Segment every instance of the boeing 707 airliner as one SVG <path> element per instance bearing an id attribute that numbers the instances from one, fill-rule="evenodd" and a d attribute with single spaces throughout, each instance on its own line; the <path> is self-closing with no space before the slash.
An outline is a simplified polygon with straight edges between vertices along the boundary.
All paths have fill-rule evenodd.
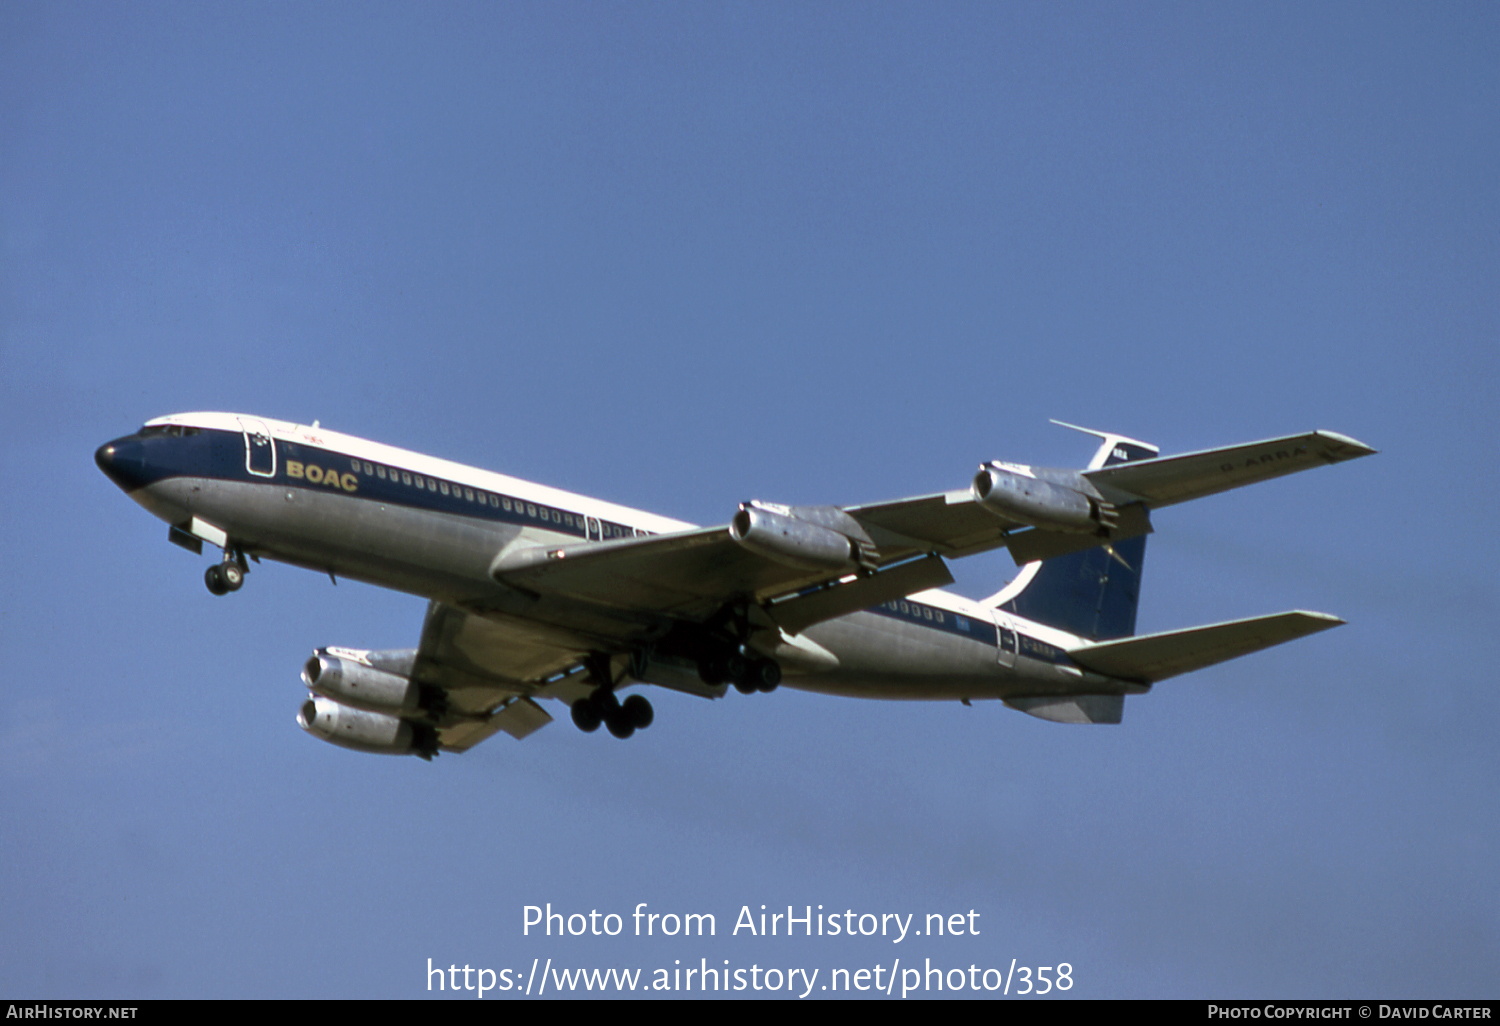
<path id="1" fill-rule="evenodd" d="M 96 463 L 130 497 L 169 525 L 169 540 L 200 554 L 205 542 L 223 552 L 204 577 L 216 596 L 239 590 L 253 561 L 275 560 L 422 596 L 430 602 L 416 649 L 319 648 L 305 664 L 299 725 L 321 739 L 360 751 L 421 756 L 464 751 L 500 730 L 521 739 L 553 720 L 541 701 L 563 701 L 577 727 L 627 737 L 653 723 L 653 706 L 633 685 L 650 684 L 709 698 L 789 687 L 852 697 L 918 700 L 996 700 L 1037 717 L 1063 723 L 1119 723 L 1126 696 L 1145 693 L 1158 681 L 1339 625 L 1336 616 L 1296 611 L 1144 636 L 1134 635 L 1142 563 L 1152 510 L 1316 466 L 1371 455 L 1374 449 L 1326 430 L 1165 458 L 1156 447 L 1115 434 L 1084 430 L 1102 441 L 1087 468 L 1067 471 L 996 461 L 983 463 L 968 488 L 889 502 L 841 507 L 742 502 L 727 524 L 705 528 L 311 426 L 229 413 L 193 413 L 159 418 L 97 449 Z M 953 581 L 945 561 L 1006 547 L 1022 570 L 1001 592 L 977 602 L 940 589 Z"/>

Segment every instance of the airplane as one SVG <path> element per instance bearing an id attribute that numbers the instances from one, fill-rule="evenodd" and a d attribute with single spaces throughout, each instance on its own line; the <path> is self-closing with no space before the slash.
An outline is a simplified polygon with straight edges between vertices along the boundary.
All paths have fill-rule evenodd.
<path id="1" fill-rule="evenodd" d="M 841 508 L 743 501 L 726 524 L 706 528 L 324 429 L 248 415 L 208 412 L 160 417 L 96 450 L 96 464 L 131 498 L 169 525 L 168 540 L 201 555 L 205 542 L 223 552 L 204 576 L 210 593 L 239 591 L 252 562 L 266 558 L 421 596 L 430 601 L 416 649 L 320 648 L 305 662 L 298 725 L 321 740 L 359 751 L 431 758 L 440 751 L 463 752 L 501 730 L 520 740 L 553 720 L 540 701 L 562 701 L 579 729 L 626 737 L 653 724 L 654 710 L 645 695 L 619 693 L 643 683 L 706 698 L 774 691 L 778 685 L 834 695 L 905 700 L 996 701 L 1047 721 L 1083 724 L 1119 724 L 1125 700 L 1166 679 L 1340 625 L 1331 614 L 1295 611 L 1141 636 L 1134 630 L 1150 511 L 1314 467 L 1376 452 L 1346 435 L 1322 431 L 1168 457 L 1147 442 L 1055 422 L 1101 439 L 1091 462 L 1077 471 L 986 461 L 966 489 Z M 998 592 L 978 602 L 941 589 L 954 581 L 945 561 L 1005 547 L 1021 570 Z"/>

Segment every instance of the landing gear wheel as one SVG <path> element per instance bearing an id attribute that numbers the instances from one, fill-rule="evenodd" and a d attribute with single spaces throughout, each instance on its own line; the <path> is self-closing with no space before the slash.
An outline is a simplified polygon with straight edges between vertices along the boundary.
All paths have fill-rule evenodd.
<path id="1" fill-rule="evenodd" d="M 591 698 L 582 698 L 573 702 L 571 708 L 571 717 L 575 725 L 582 731 L 590 733 L 596 731 L 601 724 L 602 718 L 598 709 Z"/>
<path id="2" fill-rule="evenodd" d="M 654 712 L 650 702 L 642 695 L 631 695 L 625 699 L 621 706 L 622 713 L 636 729 L 644 729 L 650 726 L 654 720 Z"/>
<path id="3" fill-rule="evenodd" d="M 238 563 L 230 562 L 220 563 L 221 578 L 228 591 L 233 592 L 239 590 L 244 580 L 244 571 Z"/>
<path id="4" fill-rule="evenodd" d="M 741 673 L 733 678 L 734 687 L 741 693 L 748 695 L 758 691 L 766 693 L 774 691 L 781 681 L 781 673 L 779 665 L 773 660 L 765 659 L 751 659 L 743 662 Z"/>
<path id="5" fill-rule="evenodd" d="M 747 679 L 751 662 L 745 656 L 735 650 L 713 654 L 702 659 L 699 664 L 699 677 L 707 684 L 715 686 L 726 683 L 733 683 L 738 687 Z"/>
<path id="6" fill-rule="evenodd" d="M 781 671 L 779 666 L 774 660 L 759 660 L 752 666 L 750 676 L 756 690 L 766 693 L 772 692 L 778 687 L 781 680 Z"/>
<path id="7" fill-rule="evenodd" d="M 209 567 L 205 573 L 205 583 L 209 591 L 216 596 L 221 596 L 228 593 L 231 589 L 225 578 L 224 569 L 224 564 L 217 564 Z"/>
<path id="8" fill-rule="evenodd" d="M 629 715 L 623 705 L 606 717 L 605 723 L 608 730 L 615 738 L 626 739 L 633 735 L 637 726 L 630 720 Z"/>

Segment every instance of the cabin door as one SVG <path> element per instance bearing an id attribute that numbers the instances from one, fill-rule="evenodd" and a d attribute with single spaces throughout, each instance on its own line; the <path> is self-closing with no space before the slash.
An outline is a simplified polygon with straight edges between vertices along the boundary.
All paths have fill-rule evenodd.
<path id="1" fill-rule="evenodd" d="M 1014 666 L 1017 653 L 1017 635 L 1008 615 L 996 607 L 993 611 L 997 633 L 997 659 L 1001 666 L 1009 668 Z"/>
<path id="2" fill-rule="evenodd" d="M 260 477 L 274 477 L 276 470 L 276 454 L 274 440 L 264 422 L 251 418 L 238 418 L 241 425 L 246 447 L 246 465 L 248 473 Z"/>

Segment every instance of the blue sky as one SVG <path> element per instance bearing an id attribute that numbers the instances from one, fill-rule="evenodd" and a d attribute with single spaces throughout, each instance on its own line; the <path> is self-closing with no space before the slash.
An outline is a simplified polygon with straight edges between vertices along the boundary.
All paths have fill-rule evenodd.
<path id="1" fill-rule="evenodd" d="M 1500 91 L 1500 21 L 1492 4 L 369 5 L 8 4 L 0 12 L 0 418 L 5 428 L 0 630 L 9 666 L 0 720 L 0 990 L 15 997 L 424 997 L 427 963 L 492 968 L 717 965 L 837 969 L 1071 964 L 1077 997 L 1495 997 L 1500 964 L 1495 542 Z M 992 705 L 862 703 L 788 691 L 715 703 L 661 693 L 654 727 L 626 743 L 559 725 L 429 764 L 340 751 L 295 729 L 300 664 L 313 647 L 415 645 L 423 601 L 268 563 L 232 598 L 210 597 L 196 562 L 93 467 L 92 449 L 155 415 L 215 408 L 308 422 L 701 523 L 726 522 L 741 499 L 848 504 L 963 486 L 982 459 L 1077 466 L 1091 447 L 1047 418 L 1115 430 L 1178 452 L 1326 427 L 1370 443 L 1381 455 L 1161 512 L 1147 553 L 1143 632 L 1300 607 L 1340 614 L 1348 627 L 1160 685 L 1111 728 L 1062 728 Z M 884 914 L 979 912 L 980 935 L 888 940 L 730 936 L 739 909 L 764 905 Z M 559 911 L 715 913 L 714 939 L 523 937 L 523 906 L 549 903 Z M 964 593 L 987 595 L 1015 571 L 1003 554 L 954 566 Z"/>

